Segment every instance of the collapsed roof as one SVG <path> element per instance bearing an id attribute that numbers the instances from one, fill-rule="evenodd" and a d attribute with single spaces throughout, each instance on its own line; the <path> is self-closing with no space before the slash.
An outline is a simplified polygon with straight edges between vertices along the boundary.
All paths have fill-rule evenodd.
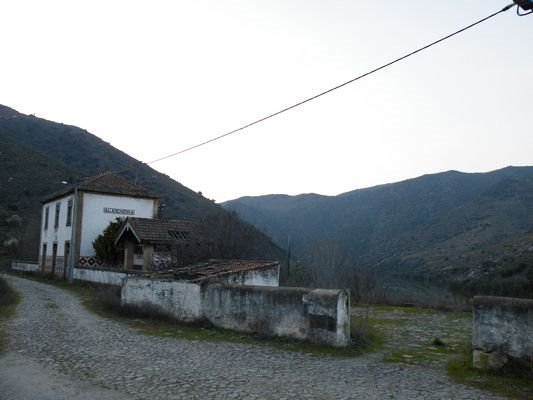
<path id="1" fill-rule="evenodd" d="M 223 260 L 211 259 L 211 260 L 169 270 L 151 273 L 151 277 L 161 279 L 182 280 L 197 283 L 207 280 L 232 274 L 254 270 L 273 268 L 279 268 L 279 262 L 275 261 L 260 261 L 238 260 Z"/>

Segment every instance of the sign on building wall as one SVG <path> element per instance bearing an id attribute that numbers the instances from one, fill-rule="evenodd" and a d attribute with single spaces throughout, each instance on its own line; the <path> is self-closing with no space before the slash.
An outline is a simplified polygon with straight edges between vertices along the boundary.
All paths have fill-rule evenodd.
<path id="1" fill-rule="evenodd" d="M 131 209 L 124 209 L 116 208 L 104 207 L 103 210 L 104 213 L 114 214 L 127 215 L 135 215 L 135 210 Z"/>

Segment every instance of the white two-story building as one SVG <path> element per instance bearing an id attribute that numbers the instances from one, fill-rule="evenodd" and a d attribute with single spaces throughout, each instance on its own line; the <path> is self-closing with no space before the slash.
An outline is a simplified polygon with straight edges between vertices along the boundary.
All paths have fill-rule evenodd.
<path id="1" fill-rule="evenodd" d="M 97 266 L 98 264 L 92 244 L 96 237 L 102 233 L 109 223 L 119 217 L 125 217 L 156 218 L 158 211 L 158 196 L 151 192 L 131 182 L 110 173 L 105 173 L 98 176 L 85 179 L 76 185 L 59 192 L 54 193 L 43 200 L 41 232 L 40 239 L 39 262 L 42 271 L 66 277 L 73 266 Z"/>

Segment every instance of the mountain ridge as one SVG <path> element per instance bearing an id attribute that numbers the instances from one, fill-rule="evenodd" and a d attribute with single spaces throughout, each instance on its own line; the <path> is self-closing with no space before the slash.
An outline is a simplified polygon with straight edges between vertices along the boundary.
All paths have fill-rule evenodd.
<path id="1" fill-rule="evenodd" d="M 533 229 L 533 167 L 510 167 L 484 173 L 465 173 L 453 170 L 434 174 L 429 174 L 399 182 L 351 191 L 330 197 L 303 196 L 278 198 L 274 196 L 246 197 L 223 203 L 224 207 L 237 213 L 244 219 L 263 229 L 281 246 L 286 246 L 291 237 L 291 251 L 304 259 L 325 241 L 338 243 L 358 267 L 374 270 L 398 272 L 416 278 L 424 275 L 436 280 L 452 281 L 466 275 L 487 261 L 487 254 L 498 257 L 496 249 L 508 245 L 514 240 L 522 243 Z M 525 263 L 533 278 L 533 253 L 521 252 L 519 263 Z M 502 269 L 513 268 L 511 261 L 500 262 Z"/>

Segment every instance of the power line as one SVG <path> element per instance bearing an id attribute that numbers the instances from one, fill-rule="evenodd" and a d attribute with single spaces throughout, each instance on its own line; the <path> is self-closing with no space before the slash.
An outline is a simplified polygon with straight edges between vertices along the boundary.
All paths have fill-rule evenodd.
<path id="1" fill-rule="evenodd" d="M 329 89 L 280 110 L 235 129 L 205 141 L 165 156 L 153 160 L 149 162 L 143 163 L 138 167 L 137 166 L 117 171 L 116 173 L 124 172 L 136 168 L 140 168 L 142 164 L 148 165 L 174 157 L 234 134 L 286 112 L 316 99 L 366 77 L 390 66 L 406 59 L 414 55 L 446 40 L 480 24 L 506 11 L 516 5 L 513 3 L 506 6 L 500 10 L 465 27 L 454 32 L 415 50 L 407 54 L 356 77 Z"/>

